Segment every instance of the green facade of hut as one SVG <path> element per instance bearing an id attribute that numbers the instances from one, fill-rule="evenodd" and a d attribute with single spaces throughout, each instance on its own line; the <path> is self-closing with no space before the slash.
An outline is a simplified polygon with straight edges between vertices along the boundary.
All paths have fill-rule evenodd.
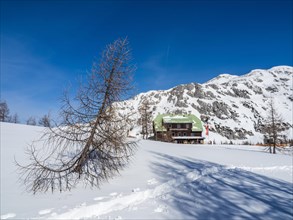
<path id="1" fill-rule="evenodd" d="M 155 138 L 155 140 L 162 141 L 178 143 L 189 143 L 193 144 L 198 143 L 203 143 L 204 137 L 202 137 L 203 127 L 200 119 L 195 116 L 192 114 L 180 115 L 164 114 L 160 114 L 153 120 L 153 127 Z"/>

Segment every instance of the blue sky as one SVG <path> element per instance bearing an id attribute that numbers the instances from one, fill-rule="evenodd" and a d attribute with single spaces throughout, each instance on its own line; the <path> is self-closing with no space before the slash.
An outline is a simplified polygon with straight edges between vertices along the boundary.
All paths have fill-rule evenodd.
<path id="1" fill-rule="evenodd" d="M 92 0 L 84 1 L 55 1 L 25 1 L 3 0 L 1 4 L 1 100 L 6 100 L 12 113 L 17 112 L 23 121 L 31 115 L 38 117 L 50 111 L 54 112 L 60 105 L 59 100 L 64 89 L 71 83 L 74 87 L 78 78 L 91 68 L 92 61 L 100 55 L 105 46 L 120 37 L 128 36 L 137 70 L 134 77 L 136 88 L 136 93 L 152 90 L 167 89 L 179 84 L 194 82 L 203 83 L 221 73 L 244 74 L 255 68 L 268 68 L 278 65 L 292 65 L 293 60 L 292 33 L 292 15 L 293 1 L 279 0 L 275 1 L 253 0 L 241 1 L 134 1 L 96 1 Z"/>

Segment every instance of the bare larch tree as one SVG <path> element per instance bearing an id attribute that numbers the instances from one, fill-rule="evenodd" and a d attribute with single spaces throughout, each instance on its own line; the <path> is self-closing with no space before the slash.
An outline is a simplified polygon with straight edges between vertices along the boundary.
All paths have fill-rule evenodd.
<path id="1" fill-rule="evenodd" d="M 31 125 L 35 126 L 37 124 L 36 121 L 35 117 L 31 116 L 30 116 L 26 122 L 27 125 Z"/>
<path id="2" fill-rule="evenodd" d="M 15 114 L 11 116 L 9 122 L 14 123 L 20 123 L 18 114 L 16 112 Z"/>
<path id="3" fill-rule="evenodd" d="M 0 122 L 8 122 L 10 121 L 9 110 L 8 106 L 6 102 L 7 101 L 1 101 L 0 104 Z"/>
<path id="4" fill-rule="evenodd" d="M 82 182 L 93 187 L 99 187 L 101 182 L 110 178 L 121 170 L 127 163 L 133 154 L 136 147 L 136 142 L 127 138 L 127 133 L 133 122 L 130 118 L 130 114 L 123 114 L 119 110 L 119 102 L 129 95 L 132 88 L 131 84 L 132 76 L 135 68 L 132 64 L 131 55 L 127 38 L 115 40 L 115 42 L 107 46 L 102 55 L 100 62 L 94 62 L 93 66 L 85 83 L 82 83 L 74 99 L 72 100 L 66 91 L 62 100 L 63 105 L 60 111 L 61 122 L 57 123 L 51 128 L 47 128 L 48 132 L 41 139 L 43 142 L 41 150 L 38 150 L 35 143 L 29 147 L 28 152 L 30 159 L 30 164 L 23 166 L 19 165 L 22 173 L 21 179 L 23 179 L 28 189 L 34 193 L 59 190 L 69 190 L 80 182 Z"/>
<path id="5" fill-rule="evenodd" d="M 41 118 L 39 119 L 38 124 L 39 125 L 45 127 L 51 127 L 51 119 L 50 114 L 46 114 Z"/>
<path id="6" fill-rule="evenodd" d="M 275 154 L 277 145 L 280 141 L 282 137 L 282 132 L 287 129 L 285 125 L 284 121 L 280 114 L 277 112 L 277 108 L 275 106 L 273 99 L 270 99 L 268 105 L 268 114 L 266 120 L 265 118 L 265 123 L 264 128 L 265 138 L 267 141 L 269 145 L 269 152 Z"/>
<path id="7" fill-rule="evenodd" d="M 151 133 L 152 125 L 152 112 L 150 104 L 148 100 L 146 98 L 141 104 L 139 108 L 140 117 L 139 120 L 139 124 L 141 124 L 142 130 L 143 139 L 147 139 L 148 138 L 150 133 Z"/>

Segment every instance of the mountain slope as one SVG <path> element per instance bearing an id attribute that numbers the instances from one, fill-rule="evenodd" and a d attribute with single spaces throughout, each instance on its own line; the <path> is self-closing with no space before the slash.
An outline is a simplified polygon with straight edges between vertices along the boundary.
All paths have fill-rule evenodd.
<path id="1" fill-rule="evenodd" d="M 293 67 L 287 66 L 278 66 L 267 70 L 258 69 L 254 70 L 247 74 L 240 76 L 226 74 L 222 74 L 215 78 L 203 84 L 193 83 L 180 85 L 165 91 L 151 91 L 137 95 L 132 99 L 124 102 L 125 110 L 127 110 L 126 106 L 132 106 L 130 109 L 136 111 L 135 120 L 139 120 L 138 108 L 145 99 L 150 101 L 153 112 L 153 117 L 160 113 L 186 113 L 190 112 L 198 117 L 209 116 L 210 130 L 209 140 L 215 140 L 216 142 L 233 140 L 239 143 L 246 141 L 250 141 L 253 143 L 262 142 L 263 136 L 261 132 L 263 122 L 267 115 L 267 107 L 269 99 L 272 97 L 278 110 L 281 114 L 286 123 L 287 127 L 291 127 L 287 132 L 288 137 L 292 139 L 292 113 L 293 91 L 292 87 Z M 136 125 L 134 130 L 139 133 L 139 125 Z"/>

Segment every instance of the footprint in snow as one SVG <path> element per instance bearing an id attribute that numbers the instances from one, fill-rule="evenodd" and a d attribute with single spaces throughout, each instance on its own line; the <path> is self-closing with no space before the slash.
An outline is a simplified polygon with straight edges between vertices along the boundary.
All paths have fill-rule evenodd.
<path id="1" fill-rule="evenodd" d="M 117 192 L 113 192 L 113 193 L 108 194 L 111 196 L 117 196 L 118 193 Z"/>
<path id="2" fill-rule="evenodd" d="M 189 172 L 186 174 L 186 178 L 190 180 L 190 181 L 194 181 L 200 178 L 201 177 L 201 173 L 200 175 L 199 171 L 195 170 L 191 172 Z"/>
<path id="3" fill-rule="evenodd" d="M 154 211 L 154 212 L 160 213 L 163 212 L 167 212 L 166 208 L 162 206 L 157 207 Z"/>
<path id="4" fill-rule="evenodd" d="M 154 185 L 158 183 L 156 179 L 154 178 L 153 178 L 147 181 L 148 186 L 149 185 Z"/>
<path id="5" fill-rule="evenodd" d="M 84 202 L 82 203 L 77 207 L 82 207 L 86 206 L 86 202 Z"/>
<path id="6" fill-rule="evenodd" d="M 104 199 L 106 197 L 97 197 L 92 200 L 99 201 L 100 201 Z"/>
<path id="7" fill-rule="evenodd" d="M 51 211 L 54 209 L 50 208 L 52 209 L 47 209 L 41 210 L 38 212 L 40 216 L 41 215 L 45 215 L 51 213 Z"/>
<path id="8" fill-rule="evenodd" d="M 216 181 L 209 177 L 206 177 L 202 178 L 202 181 L 208 184 L 211 184 L 216 182 Z"/>
<path id="9" fill-rule="evenodd" d="M 140 188 L 136 188 L 132 189 L 132 192 L 136 192 L 140 191 Z"/>

